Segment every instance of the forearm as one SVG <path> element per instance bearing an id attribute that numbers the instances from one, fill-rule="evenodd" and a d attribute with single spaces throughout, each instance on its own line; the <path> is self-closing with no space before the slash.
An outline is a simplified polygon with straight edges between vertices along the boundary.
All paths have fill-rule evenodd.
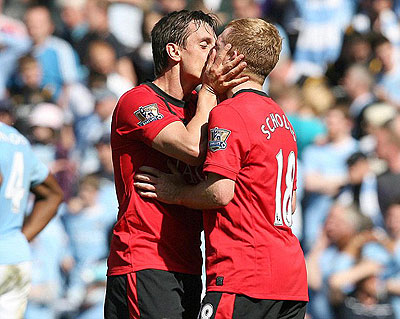
<path id="1" fill-rule="evenodd" d="M 209 114 L 213 107 L 215 107 L 217 103 L 217 96 L 202 88 L 199 93 L 197 107 L 195 115 L 191 120 L 186 127 L 187 133 L 187 139 L 186 143 L 191 149 L 191 153 L 194 162 L 189 163 L 196 166 L 201 165 L 204 161 L 207 150 L 207 126 Z"/>
<path id="2" fill-rule="evenodd" d="M 320 269 L 319 260 L 321 256 L 322 252 L 323 251 L 311 251 L 309 255 L 306 259 L 307 272 L 308 284 L 310 288 L 314 290 L 318 290 L 321 288 L 322 284 L 322 274 Z"/>
<path id="3" fill-rule="evenodd" d="M 209 179 L 196 185 L 187 185 L 181 188 L 179 193 L 177 195 L 177 204 L 185 206 L 189 208 L 206 210 L 209 209 L 213 209 L 225 206 L 229 203 L 222 201 L 221 198 L 221 184 L 221 180 L 214 182 Z"/>
<path id="4" fill-rule="evenodd" d="M 399 296 L 400 294 L 400 278 L 391 278 L 386 281 L 386 288 L 388 293 L 392 295 L 396 295 Z"/>
<path id="5" fill-rule="evenodd" d="M 210 110 L 216 105 L 216 96 L 212 93 L 202 89 L 199 94 L 196 112 L 194 116 L 185 127 L 182 122 L 178 121 L 171 123 L 161 130 L 153 140 L 152 147 L 160 152 L 184 162 L 189 165 L 193 166 L 197 166 L 202 164 L 204 160 L 207 148 L 207 123 Z"/>
<path id="6" fill-rule="evenodd" d="M 306 190 L 312 192 L 316 192 L 329 195 L 335 195 L 338 191 L 341 186 L 345 184 L 345 178 L 339 177 L 334 177 L 330 178 L 317 174 L 313 173 L 306 176 L 305 182 L 305 186 Z"/>
<path id="7" fill-rule="evenodd" d="M 333 274 L 329 281 L 329 284 L 332 289 L 341 289 L 348 285 L 354 284 L 365 278 L 369 277 L 369 276 L 378 274 L 382 267 L 379 263 L 369 260 L 363 260 L 353 267 L 347 270 Z"/>
<path id="8" fill-rule="evenodd" d="M 206 180 L 196 185 L 188 185 L 180 173 L 171 163 L 167 163 L 172 173 L 164 173 L 154 168 L 145 166 L 140 168 L 141 173 L 135 174 L 135 187 L 137 192 L 143 197 L 151 199 L 155 199 L 165 203 L 185 206 L 190 208 L 199 209 L 213 209 L 228 205 L 234 196 L 235 186 L 235 181 L 227 178 L 215 173 L 209 173 Z"/>
<path id="9" fill-rule="evenodd" d="M 49 174 L 47 178 L 40 184 L 30 189 L 36 196 L 34 205 L 31 213 L 25 220 L 22 228 L 22 232 L 26 237 L 28 241 L 31 241 L 47 224 L 54 216 L 56 214 L 57 210 L 63 199 L 63 192 L 52 174 Z"/>
<path id="10" fill-rule="evenodd" d="M 58 207 L 61 201 L 41 200 L 36 200 L 32 211 L 30 215 L 25 219 L 24 224 L 22 228 L 22 233 L 24 234 L 28 241 L 31 241 L 48 223 L 55 215 Z"/>

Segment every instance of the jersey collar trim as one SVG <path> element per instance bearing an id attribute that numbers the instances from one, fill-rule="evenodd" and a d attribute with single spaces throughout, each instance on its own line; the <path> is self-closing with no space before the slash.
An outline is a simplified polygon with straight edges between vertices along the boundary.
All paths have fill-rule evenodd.
<path id="1" fill-rule="evenodd" d="M 160 88 L 158 86 L 151 82 L 145 82 L 144 85 L 146 85 L 150 87 L 153 91 L 159 95 L 168 102 L 174 105 L 175 106 L 183 108 L 185 107 L 185 101 L 177 99 L 173 97 L 165 92 Z"/>
<path id="2" fill-rule="evenodd" d="M 233 98 L 239 94 L 247 92 L 251 92 L 265 97 L 270 97 L 264 92 L 259 90 L 253 89 L 242 89 L 238 91 L 234 94 L 233 94 L 232 98 Z"/>

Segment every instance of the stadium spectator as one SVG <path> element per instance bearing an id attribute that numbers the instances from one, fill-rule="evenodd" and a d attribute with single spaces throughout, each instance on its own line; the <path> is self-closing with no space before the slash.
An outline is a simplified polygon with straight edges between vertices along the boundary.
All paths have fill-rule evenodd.
<path id="1" fill-rule="evenodd" d="M 153 56 L 151 46 L 151 31 L 154 26 L 159 20 L 163 16 L 155 11 L 150 11 L 145 13 L 143 20 L 142 29 L 143 42 L 139 45 L 137 49 L 132 53 L 131 58 L 132 62 L 137 73 L 138 79 L 138 85 L 146 81 L 153 81 L 155 78 L 154 73 L 154 69 Z"/>
<path id="2" fill-rule="evenodd" d="M 33 152 L 27 139 L 10 126 L 0 122 L 0 172 L 1 176 L 0 183 L 0 212 L 2 221 L 0 229 L 0 318 L 16 319 L 23 317 L 27 303 L 27 299 L 30 289 L 32 268 L 31 255 L 28 242 L 32 241 L 54 216 L 63 198 L 62 192 L 57 183 L 44 164 L 40 162 Z M 30 215 L 24 220 L 30 190 L 36 196 Z"/>
<path id="3" fill-rule="evenodd" d="M 261 9 L 256 0 L 232 0 L 233 13 L 233 17 L 236 19 L 245 18 L 260 18 L 262 14 L 262 13 Z"/>
<path id="4" fill-rule="evenodd" d="M 83 37 L 88 31 L 88 27 L 87 22 L 85 16 L 85 8 L 86 0 L 58 0 L 57 2 L 60 7 L 61 11 L 60 13 L 64 26 L 63 38 L 69 42 L 76 50 L 77 48 L 76 46 Z"/>
<path id="5" fill-rule="evenodd" d="M 65 199 L 68 200 L 74 192 L 77 178 L 76 173 L 77 169 L 75 159 L 72 155 L 73 151 L 74 139 L 72 129 L 64 123 L 63 111 L 56 105 L 49 103 L 40 103 L 35 107 L 30 115 L 30 123 L 32 134 L 32 146 L 33 150 L 40 160 L 47 165 L 59 183 L 64 192 Z"/>
<path id="6" fill-rule="evenodd" d="M 374 46 L 375 56 L 381 65 L 381 69 L 376 78 L 376 83 L 375 94 L 382 100 L 397 107 L 400 107 L 400 93 L 398 89 L 400 86 L 400 57 L 399 52 L 388 40 L 382 37 L 374 41 Z"/>
<path id="7" fill-rule="evenodd" d="M 312 318 L 319 319 L 334 318 L 332 306 L 329 301 L 330 281 L 329 281 L 334 274 L 350 269 L 356 262 L 365 243 L 371 240 L 372 237 L 367 229 L 371 227 L 368 219 L 362 215 L 352 206 L 344 206 L 336 202 L 330 209 L 324 225 L 320 230 L 318 236 L 313 243 L 312 248 L 306 256 L 308 281 L 310 292 L 310 301 L 308 311 Z M 340 291 L 348 292 L 350 288 L 343 279 L 343 286 Z"/>
<path id="8" fill-rule="evenodd" d="M 100 163 L 99 168 L 94 174 L 100 179 L 101 184 L 107 184 L 112 183 L 114 186 L 114 177 L 112 159 L 110 140 L 110 134 L 106 133 L 99 139 L 95 146 L 97 151 L 98 157 Z"/>
<path id="9" fill-rule="evenodd" d="M 306 251 L 313 245 L 328 213 L 334 197 L 338 194 L 340 188 L 346 184 L 348 179 L 347 172 L 346 161 L 349 156 L 358 150 L 358 143 L 350 136 L 351 124 L 351 120 L 349 116 L 347 106 L 338 104 L 329 110 L 326 115 L 327 139 L 327 143 L 322 145 L 310 145 L 303 153 L 303 162 L 306 197 L 304 207 L 304 221 L 305 227 L 303 247 Z"/>
<path id="10" fill-rule="evenodd" d="M 177 169 L 170 165 L 172 174 L 164 173 L 151 167 L 141 167 L 142 173 L 136 174 L 135 186 L 143 197 L 171 204 L 178 204 L 193 208 L 206 210 L 203 214 L 206 244 L 207 292 L 199 316 L 203 318 L 286 318 L 304 318 L 308 299 L 306 272 L 304 258 L 299 242 L 290 229 L 296 201 L 297 150 L 295 134 L 282 109 L 261 90 L 266 77 L 275 66 L 279 58 L 282 40 L 276 27 L 260 19 L 245 18 L 232 21 L 218 38 L 217 47 L 232 43 L 232 49 L 244 54 L 248 66 L 243 73 L 249 76 L 248 81 L 228 89 L 227 98 L 210 112 L 208 147 L 204 168 L 207 179 L 196 185 L 188 185 Z"/>
<path id="11" fill-rule="evenodd" d="M 52 95 L 54 100 L 58 100 L 64 87 L 80 80 L 80 68 L 78 58 L 70 45 L 65 41 L 52 35 L 54 27 L 49 10 L 43 6 L 35 6 L 28 9 L 25 15 L 25 22 L 30 36 L 33 43 L 33 55 L 39 62 L 41 66 L 43 74 L 42 83 L 46 87 L 51 89 Z"/>
<path id="12" fill-rule="evenodd" d="M 24 56 L 19 59 L 18 68 L 18 73 L 16 81 L 17 82 L 15 87 L 11 87 L 10 93 L 13 99 L 16 104 L 37 104 L 43 102 L 53 102 L 51 89 L 46 88 L 43 84 L 43 80 L 42 78 L 43 74 L 41 66 L 37 60 L 31 55 L 29 54 Z"/>
<path id="13" fill-rule="evenodd" d="M 311 145 L 325 138 L 326 130 L 324 123 L 316 116 L 316 113 L 312 107 L 304 102 L 304 100 L 301 89 L 296 86 L 282 87 L 280 86 L 275 88 L 274 82 L 272 82 L 271 95 L 279 105 L 281 105 L 292 125 L 295 131 L 297 140 L 298 154 L 300 160 L 304 151 L 308 145 Z"/>
<path id="14" fill-rule="evenodd" d="M 110 141 L 110 134 L 107 134 L 100 138 L 100 140 L 95 144 L 98 159 L 100 163 L 99 168 L 92 174 L 99 178 L 100 183 L 99 192 L 99 198 L 101 201 L 107 208 L 106 210 L 116 216 L 118 212 L 118 202 L 115 193 L 114 175 L 112 161 L 112 155 Z"/>
<path id="15" fill-rule="evenodd" d="M 383 218 L 378 201 L 377 176 L 372 170 L 369 160 L 365 154 L 361 152 L 356 152 L 349 157 L 346 162 L 348 169 L 349 183 L 343 186 L 338 196 L 338 201 L 348 206 L 353 205 L 360 211 L 360 213 L 370 218 L 376 227 L 384 227 Z"/>
<path id="16" fill-rule="evenodd" d="M 360 150 L 366 154 L 370 157 L 376 158 L 376 136 L 375 132 L 382 127 L 389 121 L 396 118 L 397 114 L 397 109 L 392 105 L 385 103 L 378 102 L 372 104 L 368 107 L 364 113 L 364 121 L 367 134 L 360 141 Z M 377 174 L 383 169 L 377 167 Z"/>
<path id="17" fill-rule="evenodd" d="M 356 286 L 352 294 L 343 296 L 339 301 L 338 299 L 339 305 L 336 306 L 336 318 L 345 319 L 370 318 L 379 319 L 395 319 L 395 317 L 392 304 L 390 303 L 387 295 L 383 294 L 380 290 L 380 283 L 377 275 L 370 275 L 356 282 Z"/>
<path id="18" fill-rule="evenodd" d="M 371 63 L 373 59 L 373 52 L 369 34 L 362 34 L 355 32 L 345 35 L 342 50 L 340 55 L 338 59 L 333 63 L 329 65 L 326 75 L 329 80 L 331 85 L 339 85 L 340 81 L 343 77 L 345 72 L 351 65 L 358 64 L 362 65 L 368 68 L 371 68 Z"/>
<path id="19" fill-rule="evenodd" d="M 366 279 L 376 284 L 369 287 L 362 287 L 362 303 L 358 305 L 358 311 L 365 314 L 369 312 L 370 316 L 375 315 L 389 316 L 394 312 L 396 319 L 399 313 L 399 275 L 398 238 L 398 202 L 390 205 L 385 218 L 385 225 L 387 234 L 380 231 L 367 234 L 371 241 L 363 246 L 358 262 L 348 269 L 344 271 L 334 274 L 330 279 L 330 285 L 334 292 L 339 290 L 343 287 L 355 284 Z M 357 311 L 357 302 L 347 305 L 347 311 Z M 369 307 L 366 303 L 369 300 L 371 304 Z M 355 296 L 351 296 L 346 299 L 350 299 Z M 355 288 L 361 289 L 356 286 Z"/>
<path id="20" fill-rule="evenodd" d="M 378 128 L 375 132 L 376 142 L 376 153 L 378 157 L 386 161 L 387 169 L 382 174 L 378 175 L 378 198 L 380 207 L 383 214 L 385 214 L 389 206 L 400 198 L 400 190 L 397 186 L 400 181 L 400 149 L 399 136 L 395 129 L 395 123 L 393 120 L 388 122 L 382 127 Z"/>
<path id="21" fill-rule="evenodd" d="M 6 96 L 6 89 L 7 83 L 14 72 L 19 57 L 28 51 L 30 46 L 29 39 L 25 26 L 22 22 L 11 18 L 3 14 L 3 8 L 2 4 L 3 0 L 0 0 L 0 48 L 1 52 L 0 59 L 0 64 L 2 67 L 2 72 L 0 72 L 0 99 L 4 99 Z"/>
<path id="22" fill-rule="evenodd" d="M 83 120 L 83 121 L 79 136 L 83 139 L 79 141 L 82 147 L 86 148 L 93 147 L 96 142 L 100 140 L 105 134 L 110 134 L 111 126 L 112 114 L 115 106 L 118 100 L 118 96 L 111 91 L 107 89 L 98 89 L 93 91 L 95 100 L 95 108 L 93 113 Z"/>
<path id="23" fill-rule="evenodd" d="M 296 44 L 294 55 L 295 66 L 298 77 L 305 76 L 318 77 L 324 74 L 329 63 L 333 63 L 338 58 L 341 51 L 344 33 L 347 26 L 351 20 L 355 7 L 355 2 L 343 0 L 338 1 L 334 0 L 324 0 L 316 2 L 311 0 L 294 0 L 300 15 L 301 21 L 299 33 Z"/>
<path id="24" fill-rule="evenodd" d="M 108 252 L 108 231 L 116 220 L 115 210 L 108 210 L 100 197 L 100 181 L 98 177 L 93 175 L 89 175 L 82 178 L 80 183 L 79 191 L 76 197 L 70 199 L 68 203 L 67 210 L 62 217 L 65 228 L 70 240 L 71 249 L 75 262 L 74 266 L 69 275 L 69 283 L 66 294 L 66 298 L 71 308 L 70 311 L 79 312 L 79 308 L 85 297 L 86 291 L 83 275 L 83 269 L 89 267 L 105 257 Z"/>
<path id="25" fill-rule="evenodd" d="M 45 163 L 49 168 L 53 165 L 56 159 L 56 145 L 58 142 L 58 137 L 63 124 L 63 112 L 57 105 L 48 103 L 39 103 L 33 110 L 30 115 L 29 119 L 32 130 L 32 138 L 33 144 L 32 146 L 34 151 L 44 164 Z M 46 113 L 46 117 L 42 115 Z"/>
<path id="26" fill-rule="evenodd" d="M 151 2 L 143 0 L 124 0 L 120 1 L 110 0 L 111 5 L 108 10 L 108 20 L 111 33 L 115 35 L 118 40 L 130 51 L 138 47 L 143 41 L 141 27 L 144 17 L 144 11 L 148 11 L 151 4 Z M 125 31 L 129 30 L 129 32 Z"/>
<path id="27" fill-rule="evenodd" d="M 134 83 L 117 72 L 117 61 L 115 52 L 112 46 L 104 41 L 92 41 L 88 49 L 88 54 L 89 60 L 88 64 L 89 68 L 89 86 L 92 90 L 97 89 L 107 88 L 112 91 L 115 95 L 119 97 L 128 90 L 132 88 Z"/>
<path id="28" fill-rule="evenodd" d="M 85 10 L 87 16 L 88 28 L 88 32 L 77 44 L 77 50 L 81 59 L 85 64 L 89 64 L 91 60 L 89 53 L 89 48 L 94 41 L 105 41 L 112 47 L 116 55 L 116 72 L 118 73 L 132 83 L 136 85 L 137 78 L 132 65 L 127 56 L 128 53 L 125 48 L 111 32 L 109 28 L 108 17 L 108 10 L 110 3 L 106 0 L 87 0 Z"/>
<path id="29" fill-rule="evenodd" d="M 40 64 L 32 55 L 28 54 L 19 59 L 18 73 L 16 76 L 15 83 L 9 89 L 11 98 L 14 104 L 15 123 L 14 126 L 25 136 L 30 136 L 29 116 L 36 105 L 44 102 L 51 103 L 55 102 L 53 99 L 53 94 L 50 86 L 45 86 L 43 83 L 42 69 Z"/>
<path id="30" fill-rule="evenodd" d="M 365 66 L 358 64 L 353 64 L 347 69 L 343 78 L 343 87 L 351 102 L 349 109 L 350 114 L 353 120 L 354 125 L 352 131 L 352 136 L 357 139 L 359 139 L 366 135 L 364 119 L 364 112 L 369 106 L 377 101 L 377 99 L 372 92 L 372 88 L 374 84 L 373 76 Z"/>
<path id="31" fill-rule="evenodd" d="M 187 0 L 156 0 L 156 9 L 160 14 L 165 15 L 175 11 L 180 11 L 186 8 L 187 4 Z"/>
<path id="32" fill-rule="evenodd" d="M 239 63 L 243 56 L 232 57 L 233 61 L 225 59 L 229 46 L 218 51 L 213 50 L 207 63 L 207 58 L 215 43 L 216 19 L 200 11 L 190 11 L 183 10 L 163 17 L 152 30 L 152 41 L 156 80 L 139 86 L 129 91 L 121 97 L 114 111 L 111 132 L 111 139 L 116 187 L 119 204 L 118 222 L 114 228 L 108 265 L 108 274 L 105 313 L 107 319 L 135 317 L 145 314 L 150 317 L 195 318 L 199 310 L 201 290 L 201 256 L 200 247 L 201 215 L 196 213 L 189 218 L 185 208 L 160 204 L 142 199 L 133 189 L 133 175 L 141 165 L 150 165 L 166 170 L 169 156 L 191 178 L 198 178 L 188 165 L 200 165 L 204 157 L 204 126 L 207 121 L 209 111 L 215 106 L 217 99 L 215 92 L 221 94 L 230 86 L 245 81 L 247 77 L 234 78 L 245 68 L 245 63 Z M 198 95 L 197 109 L 194 90 L 203 80 L 203 85 Z"/>
<path id="33" fill-rule="evenodd" d="M 393 261 L 386 266 L 385 276 L 381 276 L 381 280 L 380 285 L 384 293 L 388 294 L 397 319 L 400 315 L 400 245 L 399 247 L 400 231 L 399 223 L 400 217 L 400 203 L 397 201 L 389 206 L 385 218 L 385 224 L 388 236 L 387 238 L 383 237 L 380 241 L 381 243 L 392 256 Z"/>
<path id="34" fill-rule="evenodd" d="M 364 17 L 368 22 L 364 24 L 367 28 L 364 27 L 364 32 L 372 31 L 380 33 L 390 40 L 391 43 L 398 48 L 400 47 L 400 29 L 399 19 L 396 15 L 393 10 L 393 0 L 377 0 L 375 1 L 364 1 L 366 4 L 366 9 L 364 12 Z"/>
<path id="35" fill-rule="evenodd" d="M 61 266 L 68 251 L 68 238 L 58 214 L 30 244 L 32 255 L 32 284 L 31 291 L 28 297 L 28 304 L 24 319 L 52 319 L 57 318 L 58 312 L 58 303 L 63 293 L 63 279 L 61 270 Z"/>

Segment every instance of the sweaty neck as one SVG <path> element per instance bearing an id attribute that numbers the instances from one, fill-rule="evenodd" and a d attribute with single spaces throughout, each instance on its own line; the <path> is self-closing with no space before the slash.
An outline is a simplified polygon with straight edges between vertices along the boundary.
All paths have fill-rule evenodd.
<path id="1" fill-rule="evenodd" d="M 175 67 L 170 68 L 166 71 L 152 82 L 165 92 L 175 98 L 181 100 L 185 100 L 185 97 L 188 97 L 196 87 L 196 84 L 194 84 L 190 81 L 183 79 L 177 64 Z"/>
<path id="2" fill-rule="evenodd" d="M 234 94 L 240 90 L 245 89 L 250 89 L 262 91 L 262 85 L 259 83 L 252 80 L 249 80 L 232 88 L 228 90 L 227 95 L 228 98 L 231 98 L 233 95 Z"/>

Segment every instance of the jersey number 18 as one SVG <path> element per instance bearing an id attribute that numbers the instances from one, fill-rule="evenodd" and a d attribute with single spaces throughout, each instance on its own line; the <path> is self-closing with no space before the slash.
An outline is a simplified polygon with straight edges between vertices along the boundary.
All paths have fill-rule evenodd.
<path id="1" fill-rule="evenodd" d="M 286 174 L 285 181 L 286 187 L 283 198 L 283 202 L 282 199 L 281 189 L 283 170 L 283 153 L 281 148 L 276 157 L 278 168 L 276 186 L 275 211 L 275 217 L 274 226 L 284 226 L 283 221 L 288 227 L 292 227 L 292 205 L 293 191 L 296 160 L 295 154 L 293 151 L 289 153 L 287 164 Z"/>

